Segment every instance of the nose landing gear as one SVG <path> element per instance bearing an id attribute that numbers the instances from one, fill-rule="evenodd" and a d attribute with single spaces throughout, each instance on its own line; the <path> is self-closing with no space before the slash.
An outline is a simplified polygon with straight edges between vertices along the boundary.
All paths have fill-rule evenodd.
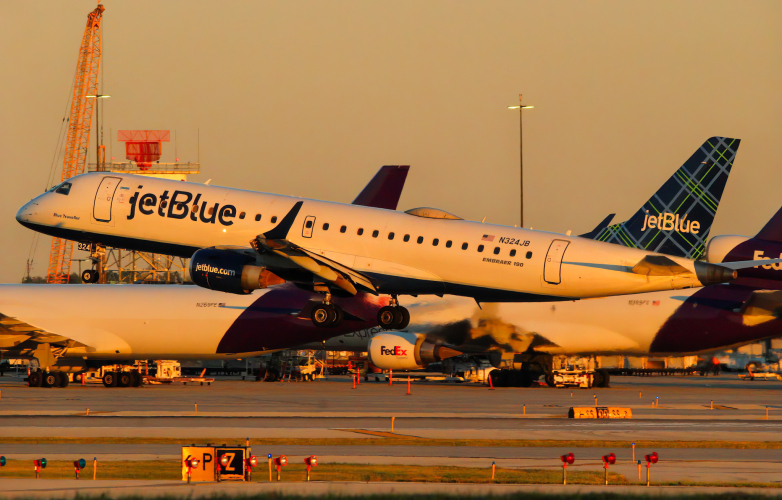
<path id="1" fill-rule="evenodd" d="M 99 281 L 100 275 L 98 271 L 93 269 L 88 269 L 83 271 L 81 276 L 84 283 L 96 283 Z"/>
<path id="2" fill-rule="evenodd" d="M 390 330 L 397 330 L 405 328 L 410 323 L 410 312 L 404 307 L 399 305 L 397 296 L 392 296 L 390 305 L 384 307 L 379 310 L 377 318 L 379 324 L 382 328 Z"/>

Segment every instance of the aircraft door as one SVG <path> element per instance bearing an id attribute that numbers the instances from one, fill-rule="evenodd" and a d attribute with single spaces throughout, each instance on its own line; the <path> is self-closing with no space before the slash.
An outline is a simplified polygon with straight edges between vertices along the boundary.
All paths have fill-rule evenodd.
<path id="1" fill-rule="evenodd" d="M 547 253 L 544 265 L 544 279 L 547 283 L 554 284 L 560 284 L 561 280 L 561 265 L 564 253 L 570 241 L 562 240 L 554 240 L 551 244 Z"/>
<path id="2" fill-rule="evenodd" d="M 313 233 L 316 217 L 314 216 L 307 216 L 304 221 L 302 232 L 302 237 L 311 238 Z"/>
<path id="3" fill-rule="evenodd" d="M 96 221 L 109 223 L 112 219 L 112 206 L 115 193 L 121 181 L 119 177 L 104 177 L 99 185 L 94 202 L 93 217 Z"/>

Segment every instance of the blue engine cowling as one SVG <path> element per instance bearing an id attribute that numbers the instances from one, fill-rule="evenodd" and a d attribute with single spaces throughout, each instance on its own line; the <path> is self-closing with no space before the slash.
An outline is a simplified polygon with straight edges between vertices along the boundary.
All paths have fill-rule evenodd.
<path id="1" fill-rule="evenodd" d="M 263 267 L 257 266 L 254 257 L 238 252 L 211 248 L 207 248 L 196 251 L 191 258 L 189 269 L 191 278 L 197 285 L 208 289 L 243 295 L 251 293 L 256 289 L 261 288 L 260 279 Z"/>

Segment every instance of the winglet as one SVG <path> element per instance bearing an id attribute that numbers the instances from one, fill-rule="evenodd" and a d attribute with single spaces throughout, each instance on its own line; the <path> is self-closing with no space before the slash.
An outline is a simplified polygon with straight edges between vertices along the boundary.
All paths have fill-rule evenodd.
<path id="1" fill-rule="evenodd" d="M 775 214 L 758 233 L 755 238 L 775 242 L 782 242 L 782 207 Z"/>
<path id="2" fill-rule="evenodd" d="M 586 238 L 593 239 L 610 224 L 616 214 L 612 213 L 605 217 L 591 232 L 585 233 L 579 236 Z"/>
<path id="3" fill-rule="evenodd" d="M 392 210 L 396 210 L 401 194 L 410 166 L 383 166 L 363 189 L 351 204 Z"/>
<path id="4" fill-rule="evenodd" d="M 298 201 L 280 222 L 276 227 L 264 233 L 264 237 L 268 240 L 279 240 L 286 239 L 289 231 L 299 212 L 303 204 L 303 201 Z"/>

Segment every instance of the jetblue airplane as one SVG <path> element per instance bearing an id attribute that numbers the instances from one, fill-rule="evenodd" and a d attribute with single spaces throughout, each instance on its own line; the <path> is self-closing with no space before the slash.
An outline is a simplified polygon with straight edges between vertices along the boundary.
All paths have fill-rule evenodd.
<path id="1" fill-rule="evenodd" d="M 409 323 L 409 312 L 398 304 L 397 295 L 446 294 L 471 297 L 478 302 L 558 301 L 694 287 L 730 281 L 739 269 L 758 265 L 758 261 L 717 265 L 555 233 L 467 221 L 439 209 L 419 208 L 403 212 L 116 173 L 97 172 L 76 176 L 32 200 L 20 209 L 16 219 L 26 227 L 43 233 L 90 244 L 190 257 L 191 278 L 201 287 L 244 295 L 261 287 L 260 274 L 266 269 L 283 279 L 324 295 L 323 303 L 313 309 L 311 319 L 316 326 L 332 327 L 341 323 L 345 312 L 332 303 L 332 295 L 354 296 L 360 291 L 391 296 L 390 305 L 379 312 L 378 321 L 383 328 L 402 329 Z M 675 219 L 670 229 L 667 215 L 645 217 L 645 226 L 697 235 L 701 232 L 700 221 Z M 718 139 L 707 149 L 704 164 L 723 169 L 730 163 L 732 140 Z M 695 181 L 684 179 L 682 190 Z M 761 264 L 777 262 L 771 258 Z"/>

